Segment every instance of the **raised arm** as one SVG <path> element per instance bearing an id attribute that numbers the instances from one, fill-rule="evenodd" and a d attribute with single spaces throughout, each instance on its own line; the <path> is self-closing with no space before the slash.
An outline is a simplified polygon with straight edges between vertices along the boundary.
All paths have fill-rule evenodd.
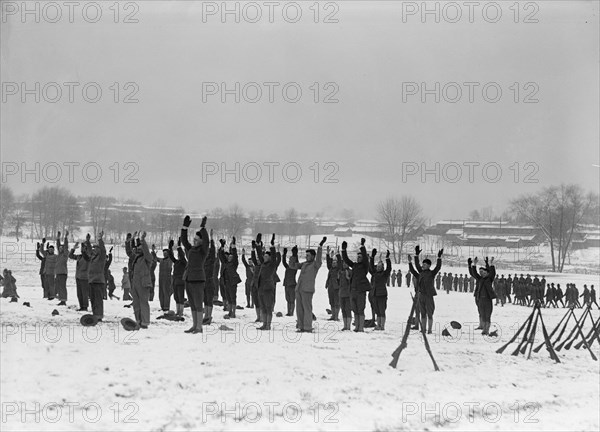
<path id="1" fill-rule="evenodd" d="M 216 248 L 214 240 L 211 237 L 209 246 L 208 255 L 211 257 L 216 257 Z"/>
<path id="2" fill-rule="evenodd" d="M 242 251 L 242 262 L 244 266 L 246 269 L 249 268 L 249 265 L 246 259 L 245 255 L 245 251 L 243 249 Z"/>
<path id="3" fill-rule="evenodd" d="M 330 256 L 329 251 L 330 250 L 327 250 L 326 257 L 326 262 L 327 268 L 329 271 L 332 267 L 333 262 L 333 258 Z"/>
<path id="4" fill-rule="evenodd" d="M 374 256 L 372 254 L 369 258 L 369 268 L 368 270 L 371 275 L 373 275 L 375 272 Z"/>
<path id="5" fill-rule="evenodd" d="M 345 263 L 351 268 L 355 266 L 355 263 L 348 257 L 347 250 L 347 242 L 343 241 L 342 244 L 342 258 Z"/>
<path id="6" fill-rule="evenodd" d="M 494 280 L 496 276 L 496 272 L 495 267 L 494 265 L 491 265 L 487 268 L 489 269 L 488 271 L 489 277 L 491 281 L 495 281 Z"/>
<path id="7" fill-rule="evenodd" d="M 256 246 L 256 254 L 259 261 L 261 265 L 264 263 L 264 259 L 263 254 L 262 245 L 261 243 L 257 243 Z"/>
<path id="8" fill-rule="evenodd" d="M 389 276 L 391 274 L 392 270 L 392 265 L 391 260 L 389 257 L 389 252 L 388 250 L 386 257 L 386 268 L 385 272 L 386 276 Z"/>
<path id="9" fill-rule="evenodd" d="M 289 267 L 287 263 L 287 248 L 284 248 L 283 254 L 282 257 L 282 262 L 285 269 L 288 269 Z"/>
<path id="10" fill-rule="evenodd" d="M 168 249 L 168 256 L 171 261 L 175 264 L 177 263 L 177 261 L 175 257 L 172 249 Z"/>
<path id="11" fill-rule="evenodd" d="M 416 278 L 418 279 L 419 275 L 419 274 L 415 269 L 413 266 L 411 261 L 409 261 L 409 270 L 412 275 Z"/>
<path id="12" fill-rule="evenodd" d="M 75 248 L 77 247 L 77 243 L 69 252 L 69 253 L 68 257 L 71 259 L 76 260 L 82 255 L 76 255 L 75 252 Z M 82 251 L 83 249 L 84 248 L 82 244 Z"/>
<path id="13" fill-rule="evenodd" d="M 470 276 L 477 280 L 480 279 L 481 276 L 476 272 L 476 265 L 472 265 L 472 261 L 470 257 L 468 260 L 468 267 Z"/>
<path id="14" fill-rule="evenodd" d="M 192 248 L 192 246 L 189 241 L 188 238 L 188 229 L 186 228 L 182 228 L 181 231 L 180 236 L 182 244 L 185 250 L 188 251 Z"/>
<path id="15" fill-rule="evenodd" d="M 36 252 L 36 256 L 38 259 L 43 261 L 45 259 L 44 248 L 45 238 L 42 244 L 38 243 L 37 246 Z"/>
<path id="16" fill-rule="evenodd" d="M 437 275 L 440 270 L 442 266 L 442 261 L 441 257 L 438 257 L 437 260 L 435 268 L 433 270 L 433 274 L 434 276 Z"/>
<path id="17" fill-rule="evenodd" d="M 322 247 L 320 244 L 319 247 L 317 249 L 317 253 L 315 259 L 315 265 L 318 271 L 322 264 Z"/>
<path id="18" fill-rule="evenodd" d="M 127 256 L 131 258 L 133 254 L 132 248 L 131 244 L 133 240 L 131 233 L 128 233 L 126 237 L 125 244 L 125 249 Z"/>
<path id="19" fill-rule="evenodd" d="M 68 256 L 69 251 L 68 246 L 68 231 L 66 231 L 64 239 L 63 250 L 62 254 L 65 256 Z"/>
<path id="20" fill-rule="evenodd" d="M 145 260 L 150 264 L 154 261 L 154 258 L 150 251 L 147 243 L 145 240 L 145 233 L 146 235 L 145 231 L 142 235 L 141 240 L 141 246 Z"/>
<path id="21" fill-rule="evenodd" d="M 231 245 L 233 246 L 230 246 L 230 253 L 233 257 L 232 264 L 236 270 L 239 264 L 239 260 L 237 252 L 237 249 L 235 245 Z"/>
<path id="22" fill-rule="evenodd" d="M 414 258 L 414 267 L 418 273 L 420 273 L 422 272 L 422 268 L 420 264 L 419 255 L 415 255 Z"/>
<path id="23" fill-rule="evenodd" d="M 98 237 L 98 244 L 100 248 L 100 253 L 101 259 L 106 259 L 106 250 L 105 245 L 103 240 L 103 236 L 104 234 L 102 230 Z"/>
<path id="24" fill-rule="evenodd" d="M 221 240 L 221 245 L 218 251 L 218 255 L 219 261 L 223 264 L 225 264 L 227 261 L 226 254 L 225 256 L 224 244 L 225 244 L 224 240 Z"/>

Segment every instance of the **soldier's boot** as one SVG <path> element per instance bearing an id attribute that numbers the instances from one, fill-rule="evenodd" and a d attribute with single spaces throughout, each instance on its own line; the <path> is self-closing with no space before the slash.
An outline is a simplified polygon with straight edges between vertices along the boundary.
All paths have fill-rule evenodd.
<path id="1" fill-rule="evenodd" d="M 271 330 L 272 314 L 271 312 L 270 312 L 266 314 L 266 321 L 264 330 Z"/>
<path id="2" fill-rule="evenodd" d="M 236 303 L 231 303 L 230 305 L 230 309 L 229 314 L 230 318 L 236 318 L 236 307 L 237 307 Z"/>
<path id="3" fill-rule="evenodd" d="M 255 308 L 256 313 L 256 317 L 257 317 L 255 321 L 256 322 L 260 322 L 261 312 L 260 314 L 260 309 L 257 305 Z"/>
<path id="4" fill-rule="evenodd" d="M 364 332 L 365 315 L 360 315 L 358 318 L 359 325 L 358 326 L 358 332 Z"/>
<path id="5" fill-rule="evenodd" d="M 203 311 L 201 310 L 194 313 L 196 317 L 195 321 L 196 325 L 195 329 L 190 333 L 194 334 L 201 333 L 203 332 L 202 328 L 203 318 Z"/>
<path id="6" fill-rule="evenodd" d="M 380 323 L 381 330 L 384 331 L 385 329 L 385 327 L 386 317 L 381 317 L 380 320 L 381 320 Z"/>
<path id="7" fill-rule="evenodd" d="M 206 325 L 210 325 L 212 322 L 212 313 L 213 307 L 211 306 L 207 306 L 205 309 L 205 316 L 203 319 L 203 324 Z"/>
<path id="8" fill-rule="evenodd" d="M 262 326 L 257 329 L 261 330 L 265 330 L 267 325 L 267 314 L 265 310 L 261 310 L 260 317 L 260 319 L 263 324 Z"/>
<path id="9" fill-rule="evenodd" d="M 428 318 L 428 334 L 432 334 L 433 320 L 433 318 Z"/>
<path id="10" fill-rule="evenodd" d="M 193 321 L 192 326 L 190 329 L 183 331 L 186 333 L 191 333 L 196 329 L 197 321 L 197 316 L 195 311 L 192 311 L 192 317 Z"/>
<path id="11" fill-rule="evenodd" d="M 483 331 L 482 330 L 482 335 L 487 335 L 489 334 L 490 322 L 484 322 Z"/>

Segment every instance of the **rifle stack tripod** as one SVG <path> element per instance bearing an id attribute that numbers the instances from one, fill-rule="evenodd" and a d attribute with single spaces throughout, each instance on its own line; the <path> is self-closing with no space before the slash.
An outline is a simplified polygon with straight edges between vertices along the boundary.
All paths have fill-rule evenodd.
<path id="1" fill-rule="evenodd" d="M 410 333 L 411 325 L 415 316 L 418 306 L 417 304 L 419 296 L 418 292 L 417 295 L 413 298 L 413 302 L 412 306 L 407 323 L 403 336 L 401 343 L 398 348 L 394 351 L 392 355 L 393 359 L 390 364 L 391 367 L 396 368 L 401 352 L 407 347 L 407 343 L 408 337 Z M 435 371 L 439 371 L 440 370 L 434 358 L 427 338 L 425 326 L 418 322 L 418 319 L 417 322 L 420 327 L 422 334 L 425 347 L 433 363 Z"/>
<path id="2" fill-rule="evenodd" d="M 551 359 L 561 363 L 556 352 L 564 349 L 569 350 L 580 336 L 581 340 L 575 345 L 575 349 L 579 349 L 583 346 L 587 349 L 593 360 L 597 361 L 597 358 L 591 350 L 591 346 L 596 339 L 600 344 L 600 319 L 594 321 L 589 303 L 583 314 L 579 319 L 575 316 L 574 310 L 574 306 L 570 308 L 550 334 L 547 331 L 541 313 L 541 305 L 539 301 L 536 301 L 532 312 L 510 341 L 496 351 L 498 353 L 503 353 L 506 348 L 512 343 L 516 341 L 523 330 L 524 334 L 516 349 L 511 353 L 514 356 L 527 353 L 527 360 L 531 357 L 532 351 L 536 353 L 545 345 Z M 539 321 L 541 325 L 544 341 L 534 349 L 535 335 Z M 561 340 L 567 328 L 568 322 L 572 317 L 575 323 L 565 340 Z M 591 322 L 592 329 L 584 336 L 583 327 L 588 317 Z M 553 342 L 552 337 L 557 333 L 559 334 Z"/>

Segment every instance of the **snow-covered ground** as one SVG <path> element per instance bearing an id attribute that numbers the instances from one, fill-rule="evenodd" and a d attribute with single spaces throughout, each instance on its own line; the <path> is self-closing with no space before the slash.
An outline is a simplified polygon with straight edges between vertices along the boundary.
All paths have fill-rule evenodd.
<path id="1" fill-rule="evenodd" d="M 436 298 L 435 329 L 430 341 L 432 352 L 442 371 L 436 372 L 417 332 L 412 332 L 396 369 L 390 368 L 391 354 L 398 345 L 410 307 L 410 291 L 407 287 L 389 289 L 387 331 L 360 334 L 339 331 L 342 325 L 326 321 L 325 264 L 319 272 L 314 303 L 317 333 L 296 335 L 293 317 L 274 318 L 274 331 L 256 332 L 254 310 L 244 309 L 235 320 L 222 320 L 223 313 L 216 307 L 215 324 L 206 328 L 203 336 L 182 333 L 190 326 L 189 308 L 185 323 L 158 320 L 158 298 L 151 304 L 152 320 L 149 330 L 127 333 L 120 327 L 119 319 L 134 314 L 119 301 L 105 301 L 105 322 L 93 328 L 80 327 L 76 305 L 74 262 L 70 263 L 68 308 L 43 300 L 33 244 L 14 251 L 2 245 L 1 267 L 13 270 L 20 297 L 18 304 L 1 298 L 0 393 L 2 404 L 1 430 L 416 430 L 448 429 L 467 430 L 599 430 L 600 366 L 586 350 L 560 350 L 560 365 L 551 360 L 544 348 L 529 359 L 509 355 L 516 345 L 511 345 L 502 355 L 494 352 L 513 335 L 532 309 L 511 305 L 494 308 L 493 321 L 501 334 L 499 340 L 487 340 L 475 331 L 477 316 L 472 294 L 440 292 Z M 600 285 L 597 275 L 546 275 L 548 282 Z M 545 325 L 552 330 L 567 309 L 543 309 Z M 463 323 L 462 333 L 451 330 L 454 339 L 443 338 L 440 332 L 452 319 Z M 111 267 L 120 292 L 121 267 L 126 263 L 120 254 Z M 279 283 L 276 310 L 285 312 L 283 288 Z M 444 267 L 442 271 L 466 273 L 466 269 Z M 595 343 L 592 351 L 600 358 L 600 345 Z M 217 330 L 221 323 L 231 327 L 233 331 Z M 58 309 L 61 315 L 52 317 L 52 309 Z M 238 298 L 245 296 L 240 284 Z M 29 300 L 31 309 L 21 305 Z"/>

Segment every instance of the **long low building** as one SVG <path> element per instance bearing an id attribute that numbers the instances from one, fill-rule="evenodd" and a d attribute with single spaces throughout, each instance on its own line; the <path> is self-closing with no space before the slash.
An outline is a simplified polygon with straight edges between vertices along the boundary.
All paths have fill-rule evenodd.
<path id="1" fill-rule="evenodd" d="M 538 245 L 545 241 L 545 237 L 540 229 L 529 225 L 522 225 L 510 224 L 500 221 L 441 221 L 436 224 L 426 229 L 424 233 L 425 236 L 441 237 L 450 242 L 456 245 L 465 246 L 488 247 L 492 246 L 497 247 L 517 248 Z"/>

